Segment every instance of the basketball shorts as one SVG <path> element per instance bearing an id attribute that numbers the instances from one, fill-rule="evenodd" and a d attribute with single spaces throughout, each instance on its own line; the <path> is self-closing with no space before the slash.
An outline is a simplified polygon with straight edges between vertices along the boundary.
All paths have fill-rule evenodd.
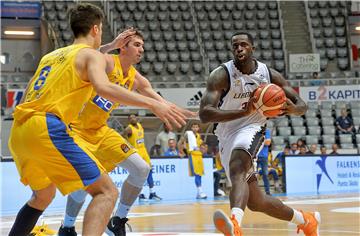
<path id="1" fill-rule="evenodd" d="M 112 171 L 117 165 L 126 159 L 131 155 L 136 152 L 136 149 L 131 146 L 126 139 L 121 136 L 118 132 L 108 126 L 104 126 L 99 129 L 78 129 L 77 127 L 71 126 L 72 132 L 74 132 L 74 140 L 84 140 L 91 144 L 90 150 L 93 154 L 99 161 L 106 170 L 108 172 Z"/>
<path id="2" fill-rule="evenodd" d="M 197 175 L 202 176 L 204 173 L 204 166 L 202 153 L 199 151 L 191 151 L 189 157 L 189 175 L 192 176 Z"/>
<path id="3" fill-rule="evenodd" d="M 256 125 L 247 126 L 242 128 L 225 139 L 219 137 L 219 146 L 221 162 L 225 170 L 227 178 L 230 182 L 230 172 L 229 167 L 232 151 L 236 149 L 241 149 L 248 153 L 252 160 L 253 166 L 249 169 L 246 178 L 248 182 L 256 173 L 256 158 L 257 154 L 263 145 L 265 132 L 265 127 L 260 126 Z"/>
<path id="4" fill-rule="evenodd" d="M 89 144 L 83 141 L 77 141 L 71 135 L 67 126 L 56 116 L 48 113 L 41 112 L 30 117 L 23 122 L 14 121 L 9 140 L 9 147 L 17 167 L 22 183 L 30 186 L 32 190 L 40 190 L 45 188 L 54 183 L 63 195 L 81 189 L 86 189 L 87 186 L 95 182 L 105 170 L 101 164 L 89 150 Z"/>

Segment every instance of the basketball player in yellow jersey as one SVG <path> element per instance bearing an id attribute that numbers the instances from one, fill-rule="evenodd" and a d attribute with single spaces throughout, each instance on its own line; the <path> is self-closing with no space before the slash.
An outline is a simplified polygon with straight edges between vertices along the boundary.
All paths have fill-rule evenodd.
<path id="1" fill-rule="evenodd" d="M 191 130 L 187 131 L 186 130 L 185 136 L 187 152 L 189 157 L 189 175 L 191 176 L 195 176 L 195 184 L 197 188 L 197 194 L 196 198 L 199 199 L 206 199 L 207 195 L 203 192 L 202 187 L 201 177 L 204 173 L 204 169 L 203 158 L 202 152 L 200 150 L 200 146 L 203 142 L 199 133 L 199 131 L 200 127 L 198 123 L 193 123 L 191 126 Z"/>
<path id="2" fill-rule="evenodd" d="M 114 130 L 107 126 L 107 120 L 111 111 L 119 106 L 119 104 L 115 104 L 93 93 L 90 100 L 84 107 L 80 114 L 78 119 L 71 123 L 72 131 L 76 132 L 79 137 L 93 144 L 92 151 L 105 168 L 107 172 L 111 171 L 118 165 L 128 171 L 129 175 L 122 186 L 119 204 L 115 215 L 111 218 L 107 228 L 108 235 L 125 235 L 125 223 L 128 221 L 127 214 L 141 190 L 150 170 L 150 166 L 140 157 L 147 155 L 147 152 L 143 153 L 138 152 L 120 135 Z M 120 55 L 114 55 L 106 54 L 107 62 L 107 66 L 106 70 L 110 81 L 118 84 L 129 90 L 136 90 L 141 94 L 151 97 L 159 101 L 167 102 L 153 90 L 149 82 L 137 72 L 133 65 L 139 63 L 143 52 L 143 37 L 140 31 L 133 29 L 134 34 L 128 42 L 124 38 L 126 31 L 120 34 L 112 43 L 101 47 L 100 50 L 109 49 L 109 45 L 113 48 L 120 47 Z M 67 203 L 66 212 L 63 224 L 59 230 L 59 236 L 71 236 L 76 234 L 75 227 L 76 218 L 86 198 L 86 191 L 80 190 L 69 195 Z M 192 115 L 190 111 L 185 110 L 173 105 L 173 107 L 181 112 L 185 112 L 187 116 Z"/>
<path id="3" fill-rule="evenodd" d="M 147 164 L 149 166 L 150 170 L 147 177 L 147 182 L 149 186 L 150 196 L 149 194 L 149 199 L 152 200 L 161 200 L 161 199 L 155 192 L 153 188 L 154 188 L 154 183 L 153 179 L 151 166 L 150 157 L 147 151 L 144 140 L 144 130 L 142 126 L 138 121 L 137 115 L 133 114 L 128 116 L 128 120 L 129 118 L 129 124 L 127 128 L 126 128 L 124 132 L 124 136 L 128 139 L 129 143 L 136 149 L 139 154 Z M 144 194 L 140 194 L 139 196 L 139 200 L 146 200 L 146 198 Z"/>
<path id="4" fill-rule="evenodd" d="M 31 199 L 27 202 L 19 212 L 9 235 L 14 236 L 28 235 L 39 217 L 51 202 L 54 197 L 57 187 L 64 195 L 76 190 L 84 189 L 91 194 L 93 198 L 85 213 L 83 227 L 83 235 L 100 235 L 104 232 L 106 224 L 113 209 L 118 193 L 116 188 L 106 173 L 105 169 L 89 150 L 89 144 L 84 141 L 79 141 L 70 134 L 68 126 L 77 116 L 81 110 L 84 103 L 88 101 L 94 88 L 100 96 L 124 104 L 144 107 L 149 109 L 166 122 L 175 120 L 174 124 L 179 125 L 186 123 L 183 116 L 173 111 L 169 105 L 161 103 L 155 100 L 129 91 L 109 81 L 105 71 L 106 63 L 104 56 L 96 50 L 101 44 L 103 13 L 99 8 L 91 4 L 78 4 L 70 12 L 70 25 L 75 37 L 73 45 L 56 50 L 46 55 L 42 58 L 34 76 L 29 83 L 25 95 L 24 102 L 16 107 L 14 114 L 14 120 L 9 141 L 9 146 L 22 181 L 25 185 L 29 185 L 33 192 Z"/>

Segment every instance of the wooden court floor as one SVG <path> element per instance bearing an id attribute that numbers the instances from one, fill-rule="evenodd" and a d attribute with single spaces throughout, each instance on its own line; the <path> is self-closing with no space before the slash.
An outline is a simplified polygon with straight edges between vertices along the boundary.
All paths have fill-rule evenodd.
<path id="1" fill-rule="evenodd" d="M 224 199 L 214 200 L 191 201 L 172 203 L 163 202 L 161 203 L 146 203 L 134 206 L 129 217 L 133 232 L 129 235 L 181 235 L 181 233 L 187 233 L 187 235 L 202 233 L 202 235 L 220 235 L 215 229 L 212 222 L 212 214 L 217 209 L 221 209 L 228 213 L 228 201 L 225 197 Z M 317 210 L 321 212 L 322 222 L 320 229 L 320 236 L 345 236 L 360 235 L 360 194 L 348 194 L 344 195 L 334 195 L 306 197 L 279 197 L 292 207 L 309 211 Z M 289 236 L 296 235 L 296 226 L 290 223 L 274 219 L 263 214 L 253 212 L 246 210 L 245 216 L 243 222 L 243 230 L 245 236 Z M 45 223 L 49 224 L 50 227 L 57 230 L 61 222 L 62 218 L 62 214 L 55 214 L 51 215 L 47 214 L 44 218 Z M 1 235 L 7 235 L 15 216 L 9 217 L 2 217 L 1 231 Z M 83 213 L 82 213 L 76 226 L 78 233 L 81 233 L 81 225 Z M 142 234 L 138 232 L 146 232 L 152 234 Z"/>

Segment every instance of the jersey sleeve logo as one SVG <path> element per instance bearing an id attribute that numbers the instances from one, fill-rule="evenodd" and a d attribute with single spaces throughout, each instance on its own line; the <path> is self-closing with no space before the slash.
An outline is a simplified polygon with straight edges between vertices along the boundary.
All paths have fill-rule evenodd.
<path id="1" fill-rule="evenodd" d="M 112 111 L 111 110 L 113 106 L 113 103 L 110 101 L 98 95 L 96 95 L 93 100 L 94 103 L 99 107 L 106 112 Z"/>

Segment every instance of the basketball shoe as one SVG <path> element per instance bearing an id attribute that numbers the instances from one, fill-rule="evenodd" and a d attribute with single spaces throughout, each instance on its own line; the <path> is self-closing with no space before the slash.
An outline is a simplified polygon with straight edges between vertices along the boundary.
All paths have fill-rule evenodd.
<path id="1" fill-rule="evenodd" d="M 126 236 L 126 225 L 129 227 L 130 233 L 132 230 L 131 226 L 127 223 L 128 219 L 129 218 L 121 218 L 117 216 L 112 216 L 108 224 L 106 229 L 106 233 L 110 236 Z"/>
<path id="2" fill-rule="evenodd" d="M 77 234 L 75 230 L 75 229 L 74 225 L 73 227 L 66 227 L 62 225 L 61 224 L 61 228 L 60 226 L 58 233 L 58 236 L 77 236 Z"/>
<path id="3" fill-rule="evenodd" d="M 159 201 L 163 199 L 160 197 L 154 192 L 155 193 L 150 193 L 149 198 L 149 200 L 154 200 Z"/>
<path id="4" fill-rule="evenodd" d="M 205 193 L 201 192 L 202 193 L 198 193 L 196 197 L 196 199 L 206 199 L 207 197 L 207 195 Z"/>
<path id="5" fill-rule="evenodd" d="M 138 197 L 139 201 L 148 201 L 148 200 L 145 196 L 145 195 L 141 193 L 141 195 L 140 193 Z"/>
<path id="6" fill-rule="evenodd" d="M 30 236 L 42 236 L 55 235 L 56 233 L 56 231 L 49 228 L 47 224 L 43 223 L 41 223 L 43 224 L 39 226 L 35 226 L 33 230 L 31 231 Z"/>
<path id="7" fill-rule="evenodd" d="M 297 226 L 297 233 L 301 232 L 299 231 L 301 230 L 303 231 L 305 236 L 319 236 L 319 225 L 321 222 L 321 217 L 319 212 L 305 212 L 301 211 L 303 215 L 305 222 L 306 223 Z"/>
<path id="8" fill-rule="evenodd" d="M 222 210 L 216 210 L 213 216 L 213 220 L 216 228 L 226 236 L 243 236 L 242 231 L 239 225 L 239 224 L 235 218 L 235 217 L 233 214 L 230 219 Z"/>

